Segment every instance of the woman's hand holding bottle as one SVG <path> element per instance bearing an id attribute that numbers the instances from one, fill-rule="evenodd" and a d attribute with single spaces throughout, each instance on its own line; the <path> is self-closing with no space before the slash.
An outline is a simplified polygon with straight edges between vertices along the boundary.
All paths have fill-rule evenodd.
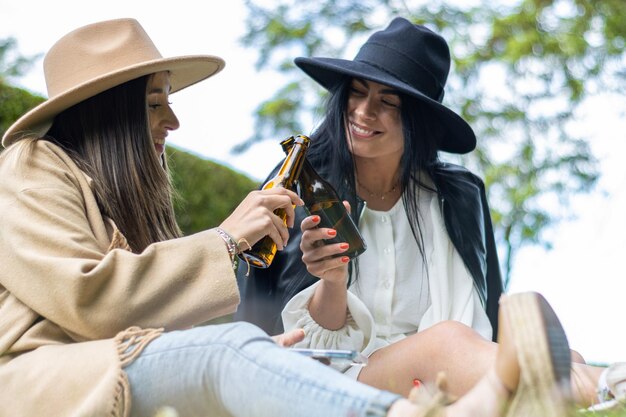
<path id="1" fill-rule="evenodd" d="M 344 326 L 347 318 L 347 286 L 349 257 L 341 254 L 346 252 L 349 248 L 349 244 L 342 242 L 325 244 L 324 241 L 336 238 L 336 231 L 331 228 L 319 228 L 320 216 L 313 215 L 305 218 L 301 223 L 302 235 L 300 246 L 303 253 L 302 259 L 306 266 L 309 273 L 321 279 L 320 285 L 315 290 L 308 307 L 311 317 L 321 326 L 330 330 L 338 330 Z M 348 202 L 343 203 L 349 212 Z"/>
<path id="2" fill-rule="evenodd" d="M 281 187 L 276 187 L 269 189 L 250 192 L 227 219 L 223 221 L 220 227 L 231 235 L 239 244 L 241 250 L 249 249 L 242 242 L 247 242 L 250 247 L 264 237 L 269 236 L 281 251 L 287 243 L 289 236 L 288 227 L 293 227 L 295 217 L 294 206 L 302 206 L 303 202 L 296 193 Z M 284 209 L 287 215 L 286 225 L 280 217 L 273 212 L 277 209 Z"/>
<path id="3" fill-rule="evenodd" d="M 301 224 L 302 236 L 300 247 L 303 254 L 302 259 L 306 266 L 309 273 L 330 283 L 336 283 L 341 284 L 345 289 L 345 284 L 347 280 L 348 272 L 349 257 L 340 255 L 349 249 L 349 243 L 343 242 L 325 244 L 324 240 L 330 240 L 336 238 L 336 230 L 329 228 L 319 228 L 320 216 L 316 215 L 305 217 Z M 344 201 L 344 205 L 347 211 L 351 211 L 348 203 Z"/>

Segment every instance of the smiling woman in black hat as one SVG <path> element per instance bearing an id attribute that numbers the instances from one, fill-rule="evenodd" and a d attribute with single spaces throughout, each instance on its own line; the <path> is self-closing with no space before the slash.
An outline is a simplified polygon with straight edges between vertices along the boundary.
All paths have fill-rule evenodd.
<path id="1" fill-rule="evenodd" d="M 354 261 L 341 254 L 348 249 L 346 243 L 319 244 L 335 237 L 335 230 L 317 227 L 321 218 L 307 215 L 301 207 L 296 210 L 296 221 L 302 229 L 294 228 L 287 246 L 268 269 L 253 269 L 251 277 L 239 279 L 243 299 L 235 317 L 255 323 L 269 331 L 304 328 L 306 335 L 299 347 L 355 350 L 370 358 L 365 368 L 356 365 L 342 371 L 371 385 L 406 395 L 415 384 L 434 381 L 440 370 L 447 369 L 450 390 L 459 396 L 468 391 L 491 367 L 497 347 L 491 341 L 498 328 L 498 302 L 503 291 L 490 215 L 482 180 L 465 168 L 440 161 L 439 152 L 463 154 L 474 150 L 477 141 L 469 124 L 442 103 L 450 65 L 450 53 L 445 39 L 427 28 L 397 17 L 383 30 L 376 32 L 364 43 L 353 60 L 329 58 L 296 58 L 296 65 L 329 91 L 326 115 L 312 135 L 308 159 L 321 175 L 332 182 L 352 208 L 351 212 L 367 244 L 367 250 Z"/>
<path id="2" fill-rule="evenodd" d="M 339 244 L 320 246 L 317 241 L 333 238 L 334 230 L 317 228 L 319 217 L 306 217 L 302 209 L 296 210 L 296 223 L 301 223 L 302 231 L 292 230 L 290 241 L 269 269 L 253 271 L 255 279 L 239 280 L 244 289 L 237 317 L 255 322 L 268 330 L 283 330 L 275 324 L 282 310 L 285 328 L 303 327 L 308 334 L 304 343 L 312 347 L 355 349 L 368 356 L 411 335 L 447 320 L 454 320 L 474 329 L 472 336 L 491 340 L 497 332 L 498 302 L 503 290 L 489 211 L 482 180 L 462 167 L 441 162 L 439 152 L 463 154 L 475 149 L 476 138 L 469 124 L 442 103 L 450 65 L 450 54 L 446 41 L 432 30 L 397 17 L 384 29 L 373 34 L 362 46 L 353 60 L 326 58 L 296 58 L 295 64 L 329 91 L 326 116 L 312 135 L 308 157 L 319 173 L 333 183 L 344 199 L 348 201 L 368 248 L 350 267 L 348 257 L 335 256 L 348 249 Z M 491 356 L 477 355 L 475 368 L 469 367 L 459 391 L 465 391 L 479 375 Z M 398 385 L 398 381 L 391 382 L 400 392 L 407 393 L 413 380 L 431 379 L 432 374 L 424 367 Z M 422 343 L 420 352 L 428 357 L 428 345 Z M 368 366 L 361 377 L 366 377 L 376 366 Z M 361 369 L 355 367 L 347 372 L 356 376 Z"/>

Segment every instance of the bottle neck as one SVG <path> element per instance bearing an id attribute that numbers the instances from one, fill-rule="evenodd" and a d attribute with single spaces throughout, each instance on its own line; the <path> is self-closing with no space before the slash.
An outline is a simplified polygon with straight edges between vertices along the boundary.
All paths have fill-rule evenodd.
<path id="1" fill-rule="evenodd" d="M 286 158 L 281 167 L 275 179 L 275 184 L 287 188 L 291 188 L 301 173 L 304 161 L 306 163 L 305 155 L 308 148 L 309 141 L 308 137 L 298 136 L 293 141 Z"/>

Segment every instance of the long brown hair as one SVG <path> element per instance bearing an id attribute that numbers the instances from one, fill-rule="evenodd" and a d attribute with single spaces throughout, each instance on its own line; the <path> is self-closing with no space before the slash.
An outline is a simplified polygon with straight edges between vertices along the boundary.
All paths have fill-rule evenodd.
<path id="1" fill-rule="evenodd" d="M 162 166 L 150 135 L 146 95 L 147 83 L 150 76 L 144 76 L 105 91 L 70 108 L 56 116 L 52 126 L 43 139 L 51 141 L 64 148 L 81 169 L 93 179 L 93 189 L 102 213 L 112 219 L 123 234 L 134 252 L 141 252 L 152 243 L 178 237 L 181 232 L 176 222 L 172 202 L 173 190 L 166 166 Z"/>

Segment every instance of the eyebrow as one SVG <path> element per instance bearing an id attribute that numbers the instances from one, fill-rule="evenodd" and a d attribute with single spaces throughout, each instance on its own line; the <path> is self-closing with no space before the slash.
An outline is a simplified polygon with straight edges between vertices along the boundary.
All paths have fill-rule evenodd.
<path id="1" fill-rule="evenodd" d="M 164 90 L 161 88 L 153 88 L 147 92 L 149 93 L 147 94 L 164 94 Z"/>
<path id="2" fill-rule="evenodd" d="M 401 94 L 399 90 L 388 87 L 380 90 L 379 94 L 389 94 L 399 96 Z M 359 78 L 354 78 L 354 80 L 361 84 L 363 87 L 368 88 L 368 84 L 367 84 L 366 80 Z"/>

